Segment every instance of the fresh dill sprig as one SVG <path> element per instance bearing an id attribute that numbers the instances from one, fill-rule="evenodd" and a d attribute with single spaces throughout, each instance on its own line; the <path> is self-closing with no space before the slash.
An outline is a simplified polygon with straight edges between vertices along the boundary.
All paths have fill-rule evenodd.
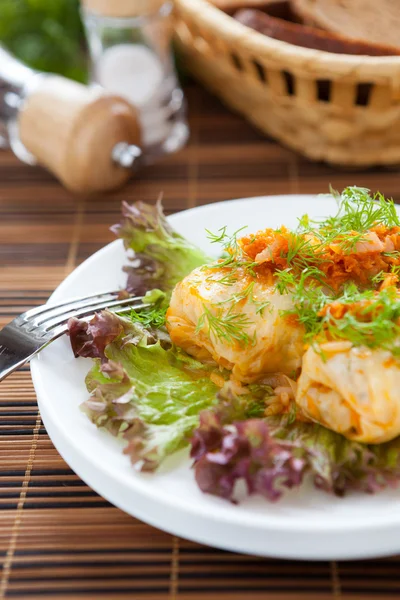
<path id="1" fill-rule="evenodd" d="M 251 280 L 249 284 L 242 290 L 232 294 L 230 297 L 217 303 L 217 306 L 221 306 L 228 303 L 237 304 L 245 300 L 247 300 L 256 306 L 256 314 L 260 314 L 262 318 L 265 309 L 271 306 L 270 300 L 262 301 L 258 301 L 254 296 L 254 292 L 255 280 Z M 218 283 L 221 283 L 221 280 L 218 280 Z M 237 280 L 235 277 L 235 283 Z"/>
<path id="2" fill-rule="evenodd" d="M 214 281 L 224 286 L 230 287 L 231 286 L 235 283 L 237 282 L 237 277 L 236 273 L 230 271 L 220 279 L 216 279 L 213 277 L 209 277 L 205 280 L 208 281 Z"/>
<path id="3" fill-rule="evenodd" d="M 218 282 L 228 286 L 236 282 L 238 269 L 243 269 L 249 276 L 256 277 L 255 267 L 259 264 L 254 261 L 248 260 L 243 254 L 238 242 L 238 234 L 248 227 L 244 226 L 228 236 L 226 225 L 214 233 L 206 229 L 207 236 L 211 243 L 217 243 L 222 245 L 222 256 L 214 263 L 204 266 L 204 270 L 211 269 L 227 269 L 231 270 Z"/>
<path id="4" fill-rule="evenodd" d="M 227 226 L 223 226 L 215 233 L 211 232 L 210 230 L 206 229 L 207 238 L 209 239 L 211 243 L 215 243 L 222 244 L 226 250 L 227 249 L 234 247 L 236 244 L 237 237 L 239 233 L 247 228 L 247 226 L 243 226 L 230 235 L 227 234 Z"/>
<path id="5" fill-rule="evenodd" d="M 277 279 L 277 289 L 281 294 L 286 293 L 292 293 L 294 308 L 282 312 L 282 316 L 295 316 L 305 329 L 304 341 L 307 343 L 320 332 L 322 328 L 321 319 L 319 312 L 332 298 L 326 294 L 319 282 L 320 272 L 317 268 L 310 268 L 304 270 L 299 277 L 289 269 L 281 271 L 276 273 Z"/>
<path id="6" fill-rule="evenodd" d="M 158 304 L 150 308 L 139 311 L 131 310 L 129 317 L 133 322 L 142 324 L 145 328 L 152 327 L 157 329 L 164 326 L 166 321 L 166 316 L 167 306 Z"/>
<path id="7" fill-rule="evenodd" d="M 287 424 L 289 425 L 295 422 L 296 421 L 297 411 L 297 406 L 296 402 L 292 401 L 290 407 L 290 408 L 287 419 Z"/>
<path id="8" fill-rule="evenodd" d="M 253 302 L 253 294 L 255 282 L 253 279 L 245 288 L 238 292 L 234 293 L 228 298 L 218 303 L 217 305 L 222 305 L 228 303 L 238 303 L 244 300 L 248 299 Z M 217 281 L 220 283 L 220 280 Z"/>
<path id="9" fill-rule="evenodd" d="M 338 301 L 348 308 L 341 317 L 335 317 L 328 308 L 322 322 L 324 334 L 328 339 L 337 340 L 348 340 L 355 346 L 365 346 L 372 349 L 378 348 L 390 351 L 395 357 L 400 357 L 400 296 L 394 287 L 389 287 L 376 294 L 369 290 L 365 292 L 353 292 L 346 298 L 342 298 Z"/>
<path id="10" fill-rule="evenodd" d="M 356 187 L 348 187 L 343 192 L 341 196 L 341 206 L 337 217 L 343 227 L 360 233 L 365 232 L 375 225 L 384 225 L 389 228 L 400 226 L 400 221 L 393 200 L 388 200 L 379 192 L 371 196 L 368 189 Z"/>
<path id="11" fill-rule="evenodd" d="M 271 305 L 271 301 L 267 300 L 263 302 L 261 302 L 255 301 L 256 307 L 256 314 L 260 314 L 261 318 L 262 317 L 264 316 L 264 312 L 268 307 L 271 312 L 272 307 Z"/>
<path id="12" fill-rule="evenodd" d="M 290 232 L 288 240 L 288 248 L 287 253 L 281 256 L 286 259 L 288 266 L 300 270 L 308 268 L 312 265 L 315 265 L 322 261 L 323 259 L 319 252 L 320 246 L 313 243 L 303 235 L 296 232 Z"/>
<path id="13" fill-rule="evenodd" d="M 299 221 L 298 231 L 307 232 L 311 230 L 319 232 L 324 237 L 330 239 L 352 232 L 359 233 L 365 233 L 373 227 L 377 225 L 383 225 L 389 229 L 395 227 L 400 226 L 400 219 L 397 213 L 393 200 L 386 199 L 382 194 L 378 192 L 372 195 L 368 189 L 355 186 L 345 188 L 341 194 L 332 189 L 331 191 L 333 196 L 337 199 L 339 207 L 336 215 L 320 220 L 315 220 L 309 219 L 307 215 L 303 216 Z"/>
<path id="14" fill-rule="evenodd" d="M 375 285 L 381 283 L 386 280 L 386 279 L 392 275 L 394 275 L 398 277 L 400 276 L 400 265 L 391 265 L 390 271 L 389 272 L 385 271 L 381 271 L 370 279 L 371 283 Z"/>
<path id="15" fill-rule="evenodd" d="M 282 270 L 276 272 L 277 283 L 276 284 L 276 288 L 281 295 L 288 294 L 296 288 L 296 278 L 291 268 Z"/>
<path id="16" fill-rule="evenodd" d="M 218 244 L 225 243 L 225 242 L 227 238 L 228 237 L 226 232 L 227 230 L 227 226 L 224 226 L 219 229 L 216 233 L 212 232 L 211 230 L 205 229 L 207 236 L 211 243 L 220 243 Z"/>
<path id="17" fill-rule="evenodd" d="M 239 251 L 238 240 L 238 234 L 243 231 L 247 228 L 247 226 L 243 226 L 230 235 L 227 234 L 227 226 L 223 226 L 215 233 L 211 232 L 210 230 L 206 229 L 207 238 L 209 239 L 211 243 L 216 243 L 222 245 L 224 253 L 228 255 L 226 258 L 231 258 L 235 259 L 237 256 Z"/>
<path id="18" fill-rule="evenodd" d="M 205 304 L 203 306 L 204 311 L 198 322 L 196 330 L 196 334 L 200 332 L 202 328 L 207 325 L 209 334 L 214 336 L 217 339 L 226 341 L 229 345 L 236 342 L 243 347 L 255 342 L 255 336 L 250 337 L 247 329 L 253 324 L 245 313 L 235 313 L 232 305 L 227 312 L 223 308 L 217 308 L 214 314 Z"/>

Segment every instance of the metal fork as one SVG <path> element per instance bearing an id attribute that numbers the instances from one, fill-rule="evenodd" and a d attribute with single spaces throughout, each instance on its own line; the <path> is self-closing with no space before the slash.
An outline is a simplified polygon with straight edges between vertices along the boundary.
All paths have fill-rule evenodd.
<path id="1" fill-rule="evenodd" d="M 19 316 L 3 328 L 0 332 L 0 381 L 28 362 L 39 352 L 51 342 L 66 333 L 68 320 L 73 317 L 80 318 L 87 318 L 100 310 L 112 308 L 114 312 L 123 313 L 135 309 L 142 309 L 151 305 L 142 303 L 143 297 L 134 297 L 122 300 L 118 299 L 119 291 L 115 291 L 77 298 L 57 305 L 45 305 L 27 311 Z"/>

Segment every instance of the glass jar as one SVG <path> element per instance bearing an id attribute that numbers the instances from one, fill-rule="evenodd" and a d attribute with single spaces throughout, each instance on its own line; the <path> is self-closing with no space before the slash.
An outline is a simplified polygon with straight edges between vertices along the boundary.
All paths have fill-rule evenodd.
<path id="1" fill-rule="evenodd" d="M 188 137 L 185 100 L 176 75 L 171 45 L 172 27 L 171 18 L 172 2 L 159 0 L 88 0 L 84 0 L 82 10 L 91 59 L 91 81 L 124 98 L 134 105 L 138 111 L 142 132 L 142 144 L 146 157 L 155 157 L 165 153 L 175 152 L 184 145 Z"/>

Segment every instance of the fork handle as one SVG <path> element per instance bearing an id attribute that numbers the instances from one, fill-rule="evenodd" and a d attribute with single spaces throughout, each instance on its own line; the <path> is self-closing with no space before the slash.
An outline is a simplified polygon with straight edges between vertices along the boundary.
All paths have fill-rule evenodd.
<path id="1" fill-rule="evenodd" d="M 9 375 L 30 361 L 36 353 L 34 353 L 26 357 L 18 357 L 7 348 L 0 348 L 0 382 L 2 381 Z"/>
<path id="2" fill-rule="evenodd" d="M 5 326 L 0 333 L 0 381 L 4 380 L 9 375 L 30 361 L 39 350 L 31 346 L 30 340 L 26 339 L 26 343 L 19 344 L 18 350 L 14 348 L 14 337 L 9 329 L 9 326 Z"/>

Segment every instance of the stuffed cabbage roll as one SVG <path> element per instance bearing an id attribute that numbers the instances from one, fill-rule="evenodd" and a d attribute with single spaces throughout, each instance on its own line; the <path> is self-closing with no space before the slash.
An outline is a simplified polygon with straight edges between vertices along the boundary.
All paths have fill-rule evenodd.
<path id="1" fill-rule="evenodd" d="M 302 372 L 298 382 L 296 402 L 305 416 L 353 440 L 368 443 L 380 443 L 391 440 L 400 434 L 400 294 L 393 286 L 376 293 L 367 292 L 359 295 L 356 301 L 337 302 L 327 306 L 322 315 L 324 329 L 320 339 L 308 349 L 303 359 Z"/>
<path id="2" fill-rule="evenodd" d="M 202 361 L 213 360 L 223 367 L 232 371 L 233 378 L 241 382 L 248 383 L 258 380 L 263 374 L 281 372 L 291 376 L 300 366 L 304 348 L 303 338 L 304 334 L 302 326 L 290 315 L 284 315 L 293 308 L 291 294 L 281 294 L 277 291 L 274 283 L 249 277 L 244 271 L 235 272 L 235 280 L 226 284 L 227 269 L 223 268 L 208 268 L 202 267 L 195 270 L 178 284 L 173 292 L 167 316 L 167 325 L 172 341 L 191 355 Z"/>
<path id="3" fill-rule="evenodd" d="M 346 342 L 329 342 L 320 347 L 318 352 L 312 348 L 307 351 L 303 360 L 303 371 L 298 383 L 297 402 L 305 416 L 352 440 L 367 443 L 381 443 L 391 440 L 400 435 L 400 368 L 388 351 L 355 347 Z"/>

